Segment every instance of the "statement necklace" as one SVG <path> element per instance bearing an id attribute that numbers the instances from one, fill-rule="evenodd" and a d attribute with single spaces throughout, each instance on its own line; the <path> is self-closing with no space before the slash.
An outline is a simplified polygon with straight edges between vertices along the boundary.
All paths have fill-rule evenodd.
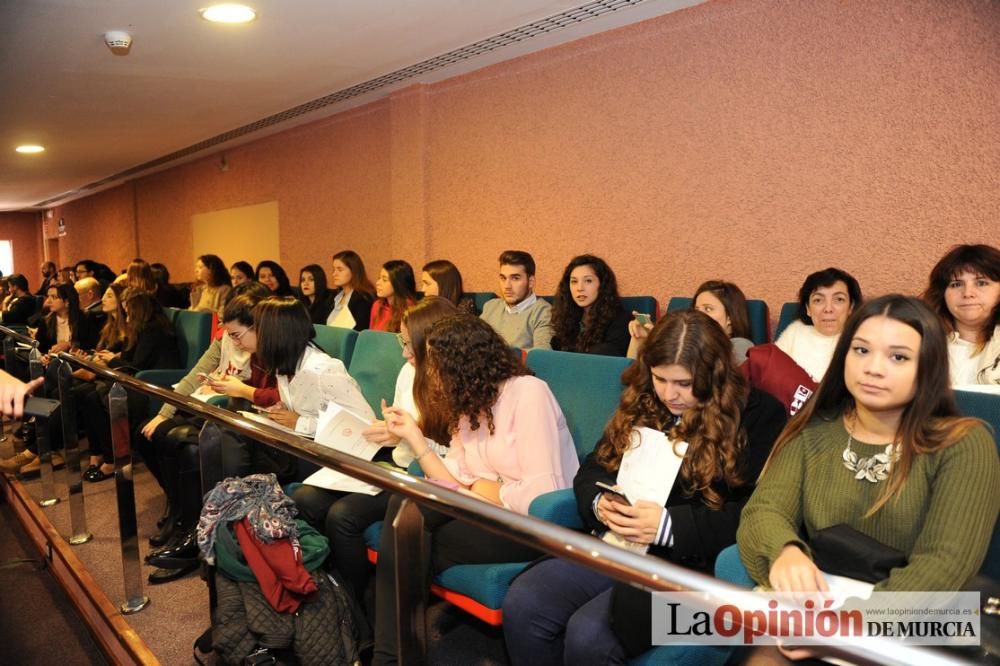
<path id="1" fill-rule="evenodd" d="M 869 457 L 860 457 L 852 451 L 853 435 L 853 426 L 848 432 L 847 445 L 842 455 L 844 466 L 854 474 L 854 478 L 860 481 L 865 480 L 871 483 L 878 483 L 888 478 L 893 463 L 899 459 L 899 448 L 897 443 L 891 443 L 886 446 L 883 452 Z"/>

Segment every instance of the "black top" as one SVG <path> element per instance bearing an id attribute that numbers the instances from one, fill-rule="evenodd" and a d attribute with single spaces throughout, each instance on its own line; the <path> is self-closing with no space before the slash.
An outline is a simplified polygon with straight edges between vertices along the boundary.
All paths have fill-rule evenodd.
<path id="1" fill-rule="evenodd" d="M 740 513 L 753 491 L 757 479 L 776 439 L 787 419 L 787 412 L 779 401 L 765 392 L 752 388 L 742 415 L 742 426 L 747 434 L 747 446 L 743 454 L 741 477 L 748 480 L 747 485 L 731 488 L 722 482 L 713 483 L 713 489 L 725 500 L 722 508 L 716 511 L 709 508 L 698 495 L 691 497 L 685 495 L 679 480 L 675 484 L 665 505 L 670 515 L 674 547 L 651 546 L 647 554 L 665 559 L 677 564 L 712 574 L 717 554 L 735 542 Z M 614 587 L 612 603 L 612 624 L 616 635 L 631 656 L 642 653 L 651 646 L 651 598 L 648 592 L 620 583 Z M 602 533 L 607 528 L 597 520 L 592 508 L 594 499 L 600 490 L 595 484 L 599 481 L 615 485 L 617 472 L 610 472 L 597 463 L 592 452 L 585 460 L 574 479 L 574 490 L 581 519 L 588 530 Z"/>
<path id="2" fill-rule="evenodd" d="M 27 325 L 30 317 L 36 312 L 36 301 L 33 295 L 28 294 L 23 296 L 16 297 L 10 301 L 8 308 L 4 312 L 0 313 L 0 321 L 6 324 L 14 324 Z"/>
<path id="3" fill-rule="evenodd" d="M 375 299 L 374 295 L 354 290 L 351 294 L 350 299 L 347 306 L 356 323 L 353 330 L 359 331 L 368 329 L 370 324 L 372 306 Z M 340 290 L 339 290 L 332 292 L 334 299 Z"/>
<path id="4" fill-rule="evenodd" d="M 315 324 L 325 325 L 334 305 L 334 292 L 328 290 L 322 297 L 317 296 L 312 303 L 304 296 L 298 297 L 309 312 L 312 322 Z"/>
<path id="5" fill-rule="evenodd" d="M 181 367 L 178 343 L 173 327 L 168 328 L 152 325 L 141 333 L 135 345 L 130 349 L 124 349 L 119 357 L 114 359 L 108 364 L 110 368 L 114 369 L 127 366 L 137 371 L 155 369 L 169 369 Z"/>
<path id="6" fill-rule="evenodd" d="M 615 316 L 609 323 L 600 340 L 583 353 L 625 357 L 627 352 L 630 341 L 630 335 L 628 329 L 628 324 L 632 318 L 631 314 L 620 307 Z M 552 350 L 564 350 L 562 341 L 557 337 L 553 337 L 551 341 Z M 575 351 L 570 349 L 566 350 Z"/>
<path id="7" fill-rule="evenodd" d="M 155 295 L 157 300 L 163 308 L 188 309 L 190 303 L 189 298 L 183 291 L 172 285 L 163 283 L 159 283 Z"/>

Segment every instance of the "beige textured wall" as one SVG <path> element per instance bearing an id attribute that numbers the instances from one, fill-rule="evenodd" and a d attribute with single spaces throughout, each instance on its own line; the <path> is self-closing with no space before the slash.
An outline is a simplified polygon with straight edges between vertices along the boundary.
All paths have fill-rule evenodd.
<path id="1" fill-rule="evenodd" d="M 120 217 L 132 202 L 132 185 L 65 206 L 73 247 L 112 263 L 139 251 L 149 260 L 185 267 L 191 264 L 190 215 L 271 200 L 281 205 L 281 247 L 274 252 L 290 272 L 349 246 L 361 253 L 371 268 L 397 256 L 415 263 L 446 256 L 459 264 L 470 290 L 493 289 L 496 255 L 508 246 L 531 250 L 539 263 L 539 291 L 551 293 L 567 259 L 586 250 L 605 256 L 616 270 L 625 294 L 688 295 L 705 278 L 729 278 L 773 307 L 792 298 L 806 272 L 835 264 L 856 274 L 868 296 L 891 290 L 919 291 L 934 260 L 955 242 L 1000 242 L 1000 5 L 989 0 L 825 1 L 719 0 L 426 86 L 414 86 L 382 101 L 228 151 L 229 171 L 219 172 L 216 157 L 174 169 L 135 183 L 138 243 Z M 107 223 L 124 237 L 77 241 L 76 228 Z"/>

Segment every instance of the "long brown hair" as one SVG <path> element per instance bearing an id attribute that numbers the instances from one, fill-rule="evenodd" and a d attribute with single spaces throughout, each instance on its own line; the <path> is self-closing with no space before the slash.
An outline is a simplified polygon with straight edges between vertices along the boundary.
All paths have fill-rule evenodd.
<path id="1" fill-rule="evenodd" d="M 426 361 L 426 334 L 429 328 L 440 319 L 458 314 L 458 308 L 448 298 L 431 296 L 425 298 L 412 306 L 403 315 L 402 324 L 406 326 L 415 369 L 421 368 Z M 416 370 L 413 388 L 414 401 L 420 414 L 420 426 L 425 435 L 435 441 L 443 444 L 448 442 L 450 438 L 448 423 L 439 405 L 441 398 L 436 391 L 435 383 L 428 380 L 427 374 Z"/>
<path id="2" fill-rule="evenodd" d="M 624 371 L 622 378 L 626 385 L 618 408 L 605 430 L 595 452 L 596 461 L 611 472 L 619 469 L 625 450 L 631 446 L 632 430 L 637 427 L 648 427 L 667 432 L 675 442 L 686 441 L 688 445 L 680 471 L 680 477 L 685 493 L 691 496 L 700 494 L 705 504 L 713 509 L 720 509 L 724 501 L 712 484 L 720 480 L 732 488 L 743 485 L 748 481 L 741 476 L 740 453 L 746 445 L 746 432 L 741 428 L 742 412 L 749 395 L 749 386 L 733 362 L 731 342 L 720 326 L 706 314 L 696 311 L 671 312 L 657 323 L 646 340 L 635 363 Z M 653 367 L 678 364 L 690 372 L 693 379 L 692 391 L 699 404 L 689 409 L 677 420 L 657 396 L 651 374 Z"/>
<path id="3" fill-rule="evenodd" d="M 435 260 L 424 265 L 421 270 L 426 273 L 437 283 L 439 296 L 447 299 L 457 306 L 461 300 L 464 292 L 462 277 L 458 269 L 450 260 Z"/>
<path id="4" fill-rule="evenodd" d="M 133 349 L 142 335 L 153 327 L 158 327 L 165 330 L 172 330 L 172 325 L 154 295 L 149 292 L 127 290 L 124 306 L 127 317 L 125 326 L 126 334 L 126 349 Z"/>
<path id="5" fill-rule="evenodd" d="M 921 335 L 921 343 L 917 361 L 916 390 L 913 400 L 905 407 L 894 440 L 899 446 L 899 459 L 892 464 L 887 484 L 865 517 L 872 516 L 901 491 L 916 455 L 934 453 L 954 444 L 972 428 L 983 423 L 977 419 L 960 416 L 950 384 L 946 335 L 939 318 L 918 299 L 897 294 L 891 294 L 871 300 L 855 311 L 846 323 L 824 377 L 812 399 L 789 421 L 777 440 L 764 467 L 763 476 L 782 449 L 803 432 L 813 420 L 834 421 L 855 410 L 855 400 L 846 385 L 844 374 L 845 362 L 858 329 L 865 320 L 877 316 L 883 316 L 911 327 Z"/>
<path id="6" fill-rule="evenodd" d="M 124 283 L 127 289 L 133 292 L 140 291 L 144 291 L 155 294 L 157 290 L 157 283 L 151 267 L 149 263 L 142 259 L 134 259 L 128 266 Z"/>
<path id="7" fill-rule="evenodd" d="M 618 292 L 616 276 L 608 264 L 601 258 L 590 254 L 574 257 L 566 267 L 558 285 L 552 310 L 551 319 L 554 336 L 559 340 L 561 349 L 565 351 L 586 352 L 604 339 L 609 326 L 622 308 Z M 597 277 L 599 285 L 597 298 L 586 311 L 575 302 L 570 286 L 572 270 L 582 266 L 589 266 Z"/>
<path id="8" fill-rule="evenodd" d="M 375 288 L 371 281 L 367 276 L 364 263 L 360 256 L 355 252 L 351 250 L 344 250 L 333 255 L 332 261 L 341 261 L 350 270 L 352 275 L 350 284 L 351 290 L 374 296 Z"/>
<path id="9" fill-rule="evenodd" d="M 751 329 L 747 302 L 744 293 L 735 283 L 719 280 L 711 280 L 703 283 L 698 287 L 692 299 L 692 307 L 693 309 L 699 295 L 706 292 L 711 292 L 721 302 L 730 321 L 731 330 L 730 337 L 751 339 Z"/>
<path id="10" fill-rule="evenodd" d="M 516 351 L 510 348 L 489 324 L 475 316 L 460 314 L 438 320 L 426 332 L 426 358 L 417 367 L 417 376 L 427 375 L 423 381 L 438 382 L 433 392 L 441 397 L 429 409 L 439 409 L 449 434 L 456 434 L 462 416 L 468 417 L 471 431 L 477 430 L 484 416 L 490 434 L 495 431 L 492 409 L 499 396 L 501 382 L 513 377 L 530 374 Z"/>
<path id="11" fill-rule="evenodd" d="M 113 283 L 106 288 L 115 295 L 117 303 L 117 310 L 107 313 L 106 321 L 101 331 L 97 349 L 102 350 L 108 350 L 120 343 L 124 342 L 126 338 L 126 319 L 124 305 L 126 290 L 123 284 Z"/>
<path id="12" fill-rule="evenodd" d="M 405 311 L 416 299 L 415 277 L 412 268 L 409 263 L 404 260 L 391 260 L 382 265 L 382 269 L 386 271 L 393 293 L 388 298 L 378 298 L 382 303 L 390 308 L 391 314 L 386 331 L 399 332 L 402 318 Z"/>

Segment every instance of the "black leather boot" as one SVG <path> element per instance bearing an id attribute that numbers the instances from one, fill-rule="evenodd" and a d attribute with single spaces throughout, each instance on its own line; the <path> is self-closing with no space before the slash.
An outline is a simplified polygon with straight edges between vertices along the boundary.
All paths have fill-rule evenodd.
<path id="1" fill-rule="evenodd" d="M 196 529 L 192 528 L 184 532 L 180 538 L 175 538 L 169 546 L 153 553 L 147 560 L 150 565 L 167 569 L 174 569 L 189 566 L 192 562 L 197 563 L 199 559 L 199 551 L 197 540 Z"/>

